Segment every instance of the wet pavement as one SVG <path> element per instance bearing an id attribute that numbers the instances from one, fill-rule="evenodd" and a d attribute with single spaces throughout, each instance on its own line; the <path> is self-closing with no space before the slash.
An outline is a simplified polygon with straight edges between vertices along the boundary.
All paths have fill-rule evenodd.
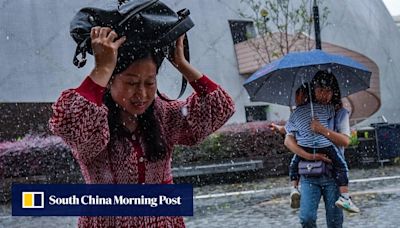
<path id="1" fill-rule="evenodd" d="M 288 197 L 289 191 L 287 177 L 277 177 L 237 184 L 209 185 L 194 189 L 196 198 L 194 202 L 195 208 L 194 216 L 185 218 L 187 227 L 253 227 L 300 227 L 297 215 L 299 211 L 290 209 Z M 389 228 L 400 227 L 400 166 L 361 170 L 350 170 L 350 189 L 355 203 L 362 211 L 358 214 L 345 213 L 344 227 L 376 227 Z M 0 227 L 76 227 L 77 217 L 10 217 L 10 205 L 0 205 Z M 325 227 L 324 205 L 321 201 L 318 213 L 318 227 Z"/>

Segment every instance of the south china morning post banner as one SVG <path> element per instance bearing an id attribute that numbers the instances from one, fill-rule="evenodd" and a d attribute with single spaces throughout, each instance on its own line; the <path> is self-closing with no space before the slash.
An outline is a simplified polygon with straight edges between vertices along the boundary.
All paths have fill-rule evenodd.
<path id="1" fill-rule="evenodd" d="M 189 184 L 170 184 L 166 185 L 158 184 L 134 185 L 124 184 L 118 185 L 96 184 L 13 184 L 12 189 L 12 215 L 15 216 L 193 216 L 193 186 Z"/>

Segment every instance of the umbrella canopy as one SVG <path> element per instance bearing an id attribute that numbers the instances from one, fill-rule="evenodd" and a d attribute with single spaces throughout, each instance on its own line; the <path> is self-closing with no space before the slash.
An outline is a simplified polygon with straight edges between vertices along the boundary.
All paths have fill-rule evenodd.
<path id="1" fill-rule="evenodd" d="M 365 66 L 350 58 L 343 56 L 331 54 L 318 49 L 310 51 L 298 52 L 290 53 L 268 64 L 257 71 L 244 82 L 244 86 L 249 94 L 251 101 L 261 101 L 289 106 L 294 105 L 295 90 L 304 83 L 310 82 L 317 71 L 322 70 L 326 70 L 334 74 L 338 82 L 342 97 L 345 97 L 349 95 L 369 88 L 370 83 L 371 73 Z"/>

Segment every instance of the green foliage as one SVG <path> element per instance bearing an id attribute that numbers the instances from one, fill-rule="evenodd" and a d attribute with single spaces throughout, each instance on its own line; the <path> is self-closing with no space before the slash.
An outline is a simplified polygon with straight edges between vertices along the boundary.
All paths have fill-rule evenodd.
<path id="1" fill-rule="evenodd" d="M 287 0 L 241 0 L 241 2 L 247 5 L 252 13 L 246 13 L 239 11 L 240 16 L 253 21 L 255 26 L 258 31 L 259 35 L 262 39 L 264 45 L 261 45 L 257 42 L 250 40 L 250 44 L 257 52 L 265 63 L 270 62 L 276 58 L 284 55 L 293 50 L 298 50 L 299 46 L 294 45 L 301 39 L 305 39 L 303 50 L 308 50 L 312 49 L 314 44 L 310 42 L 310 36 L 314 25 L 313 21 L 312 6 L 312 1 L 308 0 L 293 1 Z M 327 18 L 330 12 L 328 8 L 323 5 L 324 0 L 316 0 L 319 7 L 320 25 L 321 29 L 327 25 Z M 304 36 L 306 34 L 309 36 Z"/>
<path id="2" fill-rule="evenodd" d="M 357 145 L 361 142 L 358 139 L 357 132 L 356 130 L 352 130 L 351 132 L 350 139 L 350 145 L 348 146 L 354 146 L 352 147 L 359 146 Z"/>
<path id="3" fill-rule="evenodd" d="M 287 153 L 288 150 L 283 146 L 283 137 L 274 133 L 267 127 L 270 122 L 254 122 L 250 123 L 236 124 L 227 127 L 211 135 L 198 145 L 190 147 L 182 146 L 175 147 L 173 158 L 173 162 L 175 166 L 186 165 L 192 163 L 201 164 L 225 162 L 238 159 L 254 159 L 280 157 L 284 154 L 291 157 L 292 153 Z"/>
<path id="4" fill-rule="evenodd" d="M 348 146 L 358 146 L 358 145 L 360 142 L 358 139 L 357 135 L 353 136 L 351 136 L 350 139 L 350 145 Z"/>
<path id="5" fill-rule="evenodd" d="M 216 153 L 221 149 L 221 145 L 220 141 L 221 139 L 221 135 L 218 133 L 213 133 L 202 142 L 199 147 L 201 151 L 202 150 L 207 151 L 211 153 Z"/>

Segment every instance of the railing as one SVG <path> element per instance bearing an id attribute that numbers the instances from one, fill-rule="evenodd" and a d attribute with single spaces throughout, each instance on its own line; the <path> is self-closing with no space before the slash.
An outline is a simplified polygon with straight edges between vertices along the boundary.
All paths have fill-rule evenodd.
<path id="1" fill-rule="evenodd" d="M 177 167 L 172 169 L 173 177 L 182 177 L 202 175 L 222 173 L 238 172 L 262 169 L 263 167 L 263 160 L 249 160 L 251 161 L 233 162 L 220 164 L 204 165 L 184 167 Z"/>

